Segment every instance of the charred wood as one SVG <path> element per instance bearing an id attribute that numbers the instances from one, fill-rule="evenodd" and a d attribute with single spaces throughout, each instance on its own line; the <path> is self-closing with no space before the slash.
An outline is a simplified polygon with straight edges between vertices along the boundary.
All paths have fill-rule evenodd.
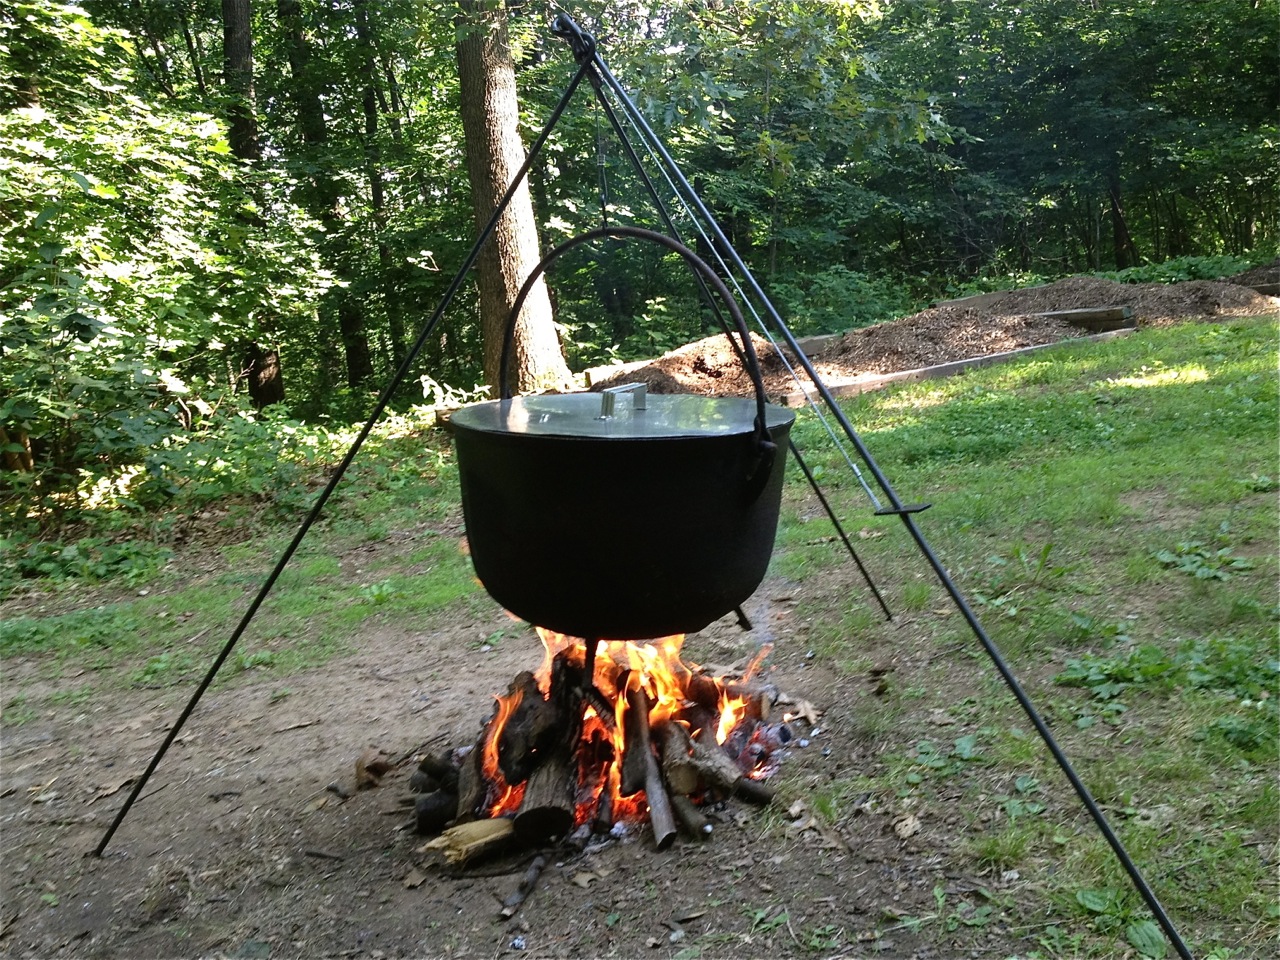
<path id="1" fill-rule="evenodd" d="M 621 767 L 621 784 L 620 791 L 623 796 L 630 796 L 644 788 L 648 769 L 648 757 L 652 755 L 649 726 L 649 705 L 647 696 L 642 689 L 628 689 L 625 694 L 627 707 L 623 722 L 625 747 Z"/>
<path id="2" fill-rule="evenodd" d="M 673 793 L 670 799 L 671 805 L 680 826 L 690 836 L 697 839 L 704 839 L 712 833 L 712 825 L 708 819 L 688 796 Z"/>
<path id="3" fill-rule="evenodd" d="M 547 861 L 546 857 L 538 854 L 530 864 L 515 890 L 504 899 L 499 915 L 499 919 L 511 919 L 534 889 Z"/>
<path id="4" fill-rule="evenodd" d="M 458 795 L 442 790 L 419 795 L 415 801 L 416 832 L 427 835 L 435 835 L 443 831 L 448 823 L 456 818 L 458 811 Z"/>

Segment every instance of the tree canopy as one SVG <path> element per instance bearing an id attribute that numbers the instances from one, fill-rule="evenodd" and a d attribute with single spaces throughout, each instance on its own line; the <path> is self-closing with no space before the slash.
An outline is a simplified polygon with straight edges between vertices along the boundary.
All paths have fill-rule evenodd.
<path id="1" fill-rule="evenodd" d="M 0 428 L 9 463 L 5 486 L 75 487 L 81 474 L 128 475 L 164 495 L 164 447 L 236 410 L 250 348 L 280 351 L 288 408 L 298 416 L 362 415 L 456 270 L 474 238 L 456 62 L 458 4 L 442 0 L 84 0 L 83 4 L 12 2 L 0 12 Z M 1016 6 L 968 0 L 849 0 L 840 3 L 588 0 L 572 13 L 600 38 L 604 54 L 799 331 L 839 330 L 885 318 L 961 286 L 1222 254 L 1262 260 L 1277 249 L 1278 0 L 1029 0 Z M 605 246 L 569 260 L 550 279 L 561 343 L 572 366 L 648 355 L 703 333 L 691 281 L 655 252 Z M 543 247 L 609 219 L 655 224 L 646 196 L 584 88 L 532 175 L 533 203 Z M 525 136 L 539 128 L 573 72 L 572 58 L 547 29 L 554 5 L 529 0 L 506 6 Z M 483 378 L 482 322 L 470 284 L 417 365 L 430 382 L 467 387 Z"/>

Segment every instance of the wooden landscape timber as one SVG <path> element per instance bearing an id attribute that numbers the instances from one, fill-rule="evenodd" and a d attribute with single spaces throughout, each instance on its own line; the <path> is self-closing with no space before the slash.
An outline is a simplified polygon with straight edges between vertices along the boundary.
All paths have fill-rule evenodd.
<path id="1" fill-rule="evenodd" d="M 1099 342 L 1134 333 L 1137 328 L 1132 326 L 1062 341 L 1037 345 L 925 367 L 885 374 L 868 375 L 846 383 L 826 381 L 828 392 L 834 397 L 848 397 L 883 388 L 892 384 L 917 382 L 951 376 L 970 370 L 1006 362 L 1066 344 Z M 801 406 L 817 396 L 817 388 L 808 387 L 781 396 L 777 402 L 789 407 Z"/>

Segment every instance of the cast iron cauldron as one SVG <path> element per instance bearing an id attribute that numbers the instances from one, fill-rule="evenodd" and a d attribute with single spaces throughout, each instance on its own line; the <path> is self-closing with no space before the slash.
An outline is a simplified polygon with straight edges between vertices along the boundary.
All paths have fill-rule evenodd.
<path id="1" fill-rule="evenodd" d="M 696 267 L 725 303 L 740 334 L 744 361 L 756 387 L 755 400 L 678 395 L 617 397 L 590 393 L 509 398 L 468 406 L 452 416 L 465 521 L 475 573 L 497 603 L 531 623 L 577 637 L 637 640 L 695 631 L 736 608 L 752 594 L 765 575 L 775 536 L 792 411 L 766 404 L 757 361 L 742 317 L 721 281 L 685 247 L 658 233 L 614 226 L 578 236 L 557 248 L 534 270 L 514 305 L 503 358 L 503 384 L 514 321 L 534 280 L 552 260 L 574 246 L 602 237 L 635 237 L 663 244 Z"/>

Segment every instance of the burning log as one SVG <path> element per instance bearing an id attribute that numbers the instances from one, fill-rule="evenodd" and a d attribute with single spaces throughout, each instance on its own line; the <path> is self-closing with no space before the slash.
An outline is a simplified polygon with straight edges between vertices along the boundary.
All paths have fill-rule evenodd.
<path id="1" fill-rule="evenodd" d="M 674 795 L 693 795 L 701 789 L 701 781 L 698 767 L 691 758 L 692 746 L 688 733 L 680 723 L 668 721 L 657 726 L 654 731 L 657 735 L 660 747 L 662 771 L 666 781 Z"/>
<path id="2" fill-rule="evenodd" d="M 447 865 L 463 865 L 506 846 L 514 836 L 514 826 L 511 820 L 504 818 L 476 820 L 451 827 L 418 850 L 424 853 L 440 853 Z"/>
<path id="3" fill-rule="evenodd" d="M 553 664 L 550 694 L 544 703 L 552 709 L 555 726 L 535 760 L 537 765 L 527 779 L 522 800 L 515 818 L 515 831 L 522 843 L 533 846 L 555 841 L 567 835 L 573 827 L 575 816 L 575 790 L 578 768 L 577 750 L 581 731 L 582 672 L 560 656 Z M 535 697 L 541 702 L 541 695 L 535 686 Z M 520 714 L 518 709 L 512 720 Z"/>
<path id="4" fill-rule="evenodd" d="M 524 845 L 536 846 L 563 838 L 572 828 L 574 821 L 574 801 L 571 779 L 577 768 L 569 747 L 555 751 L 555 756 L 544 759 L 527 780 L 523 798 L 514 822 L 516 834 Z"/>
<path id="5" fill-rule="evenodd" d="M 545 700 L 532 673 L 523 670 L 509 685 L 508 696 L 518 696 L 518 704 L 500 734 L 498 745 L 498 763 L 508 784 L 523 783 L 535 769 L 540 753 L 553 745 L 563 729 L 563 719 L 558 708 L 557 698 Z"/>
<path id="6" fill-rule="evenodd" d="M 624 796 L 630 796 L 644 788 L 648 769 L 647 757 L 652 753 L 650 737 L 648 697 L 642 689 L 627 689 L 625 696 L 628 708 L 623 720 L 625 748 L 622 761 L 620 793 Z"/>
<path id="7" fill-rule="evenodd" d="M 775 792 L 764 784 L 746 777 L 739 768 L 723 751 L 719 746 L 699 739 L 691 739 L 691 758 L 706 783 L 753 803 L 764 805 L 772 801 Z"/>
<path id="8" fill-rule="evenodd" d="M 674 816 L 650 738 L 648 698 L 643 689 L 628 689 L 626 693 L 627 711 L 624 718 L 625 751 L 623 756 L 620 792 L 625 797 L 644 789 L 656 844 L 659 850 L 665 850 L 675 838 L 676 830 Z"/>

